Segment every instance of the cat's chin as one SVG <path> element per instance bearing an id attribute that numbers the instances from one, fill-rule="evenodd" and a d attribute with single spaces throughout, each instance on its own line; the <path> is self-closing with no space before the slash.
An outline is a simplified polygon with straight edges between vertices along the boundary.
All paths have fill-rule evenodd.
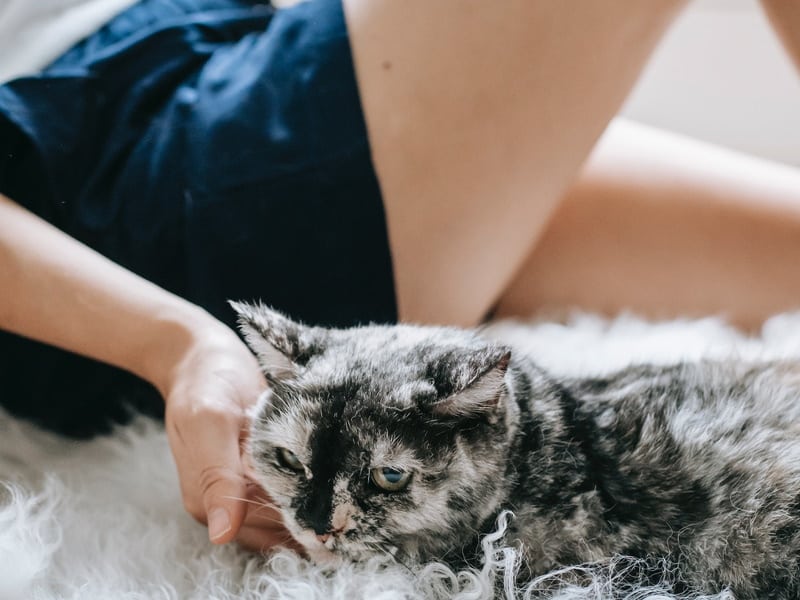
<path id="1" fill-rule="evenodd" d="M 305 553 L 312 562 L 319 566 L 334 569 L 340 567 L 346 563 L 356 563 L 373 559 L 379 556 L 373 553 L 365 552 L 339 552 L 330 550 L 323 545 L 317 545 L 312 547 L 304 546 Z M 383 560 L 392 560 L 394 552 L 386 552 Z"/>
<path id="2" fill-rule="evenodd" d="M 321 543 L 313 532 L 308 531 L 296 536 L 297 541 L 301 544 L 308 558 L 316 564 L 323 567 L 334 568 L 340 567 L 345 563 L 359 562 L 376 558 L 377 554 L 362 549 L 358 551 L 351 546 L 344 548 L 340 546 L 342 540 L 330 539 L 325 543 Z M 398 549 L 394 547 L 382 553 L 388 559 L 393 559 Z"/>
<path id="3" fill-rule="evenodd" d="M 345 558 L 341 555 L 331 551 L 323 546 L 319 546 L 315 547 L 305 547 L 306 552 L 311 561 L 320 566 L 335 568 L 340 566 L 345 562 Z"/>
<path id="4" fill-rule="evenodd" d="M 329 567 L 338 567 L 345 561 L 344 557 L 340 554 L 334 551 L 335 543 L 332 538 L 327 544 L 321 543 L 313 532 L 309 531 L 303 531 L 295 535 L 296 540 L 300 543 L 309 559 L 317 565 Z"/>

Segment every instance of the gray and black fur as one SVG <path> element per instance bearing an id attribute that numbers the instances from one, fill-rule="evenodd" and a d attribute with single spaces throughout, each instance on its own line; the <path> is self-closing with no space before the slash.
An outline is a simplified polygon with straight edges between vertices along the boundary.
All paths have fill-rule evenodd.
<path id="1" fill-rule="evenodd" d="M 605 560 L 618 554 L 642 558 L 671 566 L 673 590 L 716 592 L 729 588 L 738 599 L 800 599 L 800 366 L 778 363 L 753 366 L 705 362 L 668 367 L 636 366 L 604 378 L 557 381 L 522 355 L 466 330 L 398 325 L 336 330 L 306 327 L 264 307 L 235 304 L 246 339 L 258 355 L 270 385 L 254 413 L 250 442 L 252 465 L 284 516 L 287 526 L 313 559 L 330 563 L 387 554 L 403 561 L 444 560 L 455 564 L 475 556 L 480 535 L 490 531 L 499 512 L 509 508 L 515 515 L 506 539 L 522 548 L 527 576 L 539 575 L 557 567 Z M 373 470 L 384 468 L 410 474 L 409 484 L 400 491 L 385 491 L 374 484 Z M 278 453 L 289 450 L 301 466 L 289 469 Z"/>

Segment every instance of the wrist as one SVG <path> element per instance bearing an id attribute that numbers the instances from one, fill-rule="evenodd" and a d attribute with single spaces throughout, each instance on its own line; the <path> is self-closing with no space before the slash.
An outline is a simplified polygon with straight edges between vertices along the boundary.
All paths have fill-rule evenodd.
<path id="1" fill-rule="evenodd" d="M 188 302 L 182 302 L 172 305 L 166 306 L 157 312 L 148 326 L 149 330 L 143 338 L 143 342 L 132 362 L 134 372 L 154 385 L 166 400 L 181 365 L 191 353 L 201 346 L 211 344 L 216 339 L 223 339 L 233 334 L 229 328 L 201 308 Z"/>

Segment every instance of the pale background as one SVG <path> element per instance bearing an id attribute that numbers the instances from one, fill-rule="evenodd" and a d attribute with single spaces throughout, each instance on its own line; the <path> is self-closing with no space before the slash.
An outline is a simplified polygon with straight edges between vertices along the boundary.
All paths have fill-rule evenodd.
<path id="1" fill-rule="evenodd" d="M 756 0 L 695 0 L 663 42 L 627 103 L 623 113 L 634 119 L 770 158 L 800 166 L 800 78 L 772 31 Z"/>

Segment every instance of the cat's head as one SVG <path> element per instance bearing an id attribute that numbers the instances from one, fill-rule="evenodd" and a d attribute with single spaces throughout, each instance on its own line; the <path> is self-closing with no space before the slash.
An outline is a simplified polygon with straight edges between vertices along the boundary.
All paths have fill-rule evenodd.
<path id="1" fill-rule="evenodd" d="M 266 307 L 233 303 L 246 339 L 258 357 L 271 388 L 261 398 L 253 418 L 249 446 L 252 465 L 260 482 L 280 508 L 289 530 L 315 561 L 329 563 L 386 554 L 405 560 L 440 558 L 476 539 L 477 529 L 496 512 L 508 489 L 505 473 L 511 428 L 517 419 L 506 379 L 510 351 L 464 330 L 409 326 L 375 326 L 338 330 L 303 326 Z"/>

